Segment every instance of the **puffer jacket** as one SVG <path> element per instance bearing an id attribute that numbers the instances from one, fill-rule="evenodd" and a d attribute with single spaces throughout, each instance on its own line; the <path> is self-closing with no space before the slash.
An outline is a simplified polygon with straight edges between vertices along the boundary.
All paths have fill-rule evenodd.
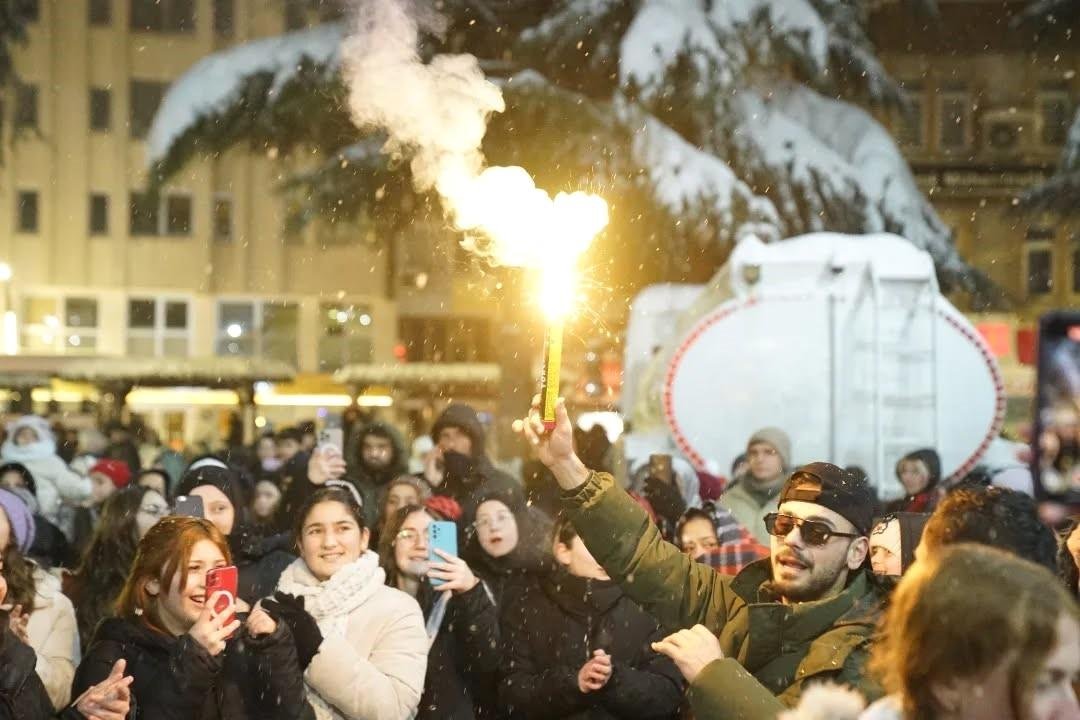
<path id="1" fill-rule="evenodd" d="M 672 661 L 654 652 L 650 645 L 666 636 L 658 624 L 612 582 L 582 579 L 559 570 L 543 578 L 533 577 L 519 597 L 508 597 L 501 617 L 506 664 L 499 690 L 500 705 L 511 718 L 531 719 L 616 720 L 661 720 L 678 716 L 684 681 Z M 596 650 L 603 650 L 612 657 L 613 675 L 602 690 L 586 694 L 579 691 L 577 673 Z"/>
<path id="2" fill-rule="evenodd" d="M 59 525 L 67 537 L 71 540 L 72 527 L 66 526 L 60 513 L 61 505 L 67 503 L 72 505 L 82 502 L 91 496 L 91 481 L 72 471 L 56 453 L 56 443 L 47 422 L 38 416 L 22 416 L 8 425 L 8 438 L 0 448 L 0 458 L 5 462 L 15 462 L 23 464 L 34 478 L 37 498 L 41 514 L 52 523 Z M 28 445 L 16 446 L 13 438 L 22 427 L 29 427 L 37 433 L 38 441 Z"/>
<path id="3" fill-rule="evenodd" d="M 304 687 L 293 640 L 287 625 L 280 622 L 272 635 L 253 638 L 241 629 L 220 656 L 213 657 L 189 635 L 176 637 L 153 630 L 143 623 L 123 618 L 111 618 L 102 622 L 76 674 L 72 692 L 76 698 L 91 686 L 104 680 L 117 660 L 126 659 L 126 673 L 133 676 L 131 720 L 312 720 L 314 715 L 304 696 Z"/>
<path id="4" fill-rule="evenodd" d="M 71 698 L 71 685 L 80 657 L 80 644 L 74 609 L 71 602 L 62 592 L 60 580 L 37 566 L 33 573 L 36 590 L 35 605 L 28 622 L 27 631 L 29 643 L 36 655 L 35 670 L 46 689 L 54 708 L 60 709 L 66 706 Z"/>
<path id="5" fill-rule="evenodd" d="M 405 720 L 414 716 L 423 690 L 428 648 L 428 640 L 420 607 L 410 595 L 385 585 L 385 574 L 375 553 L 368 551 L 325 581 L 320 581 L 311 573 L 303 559 L 298 559 L 284 571 L 278 583 L 278 590 L 304 599 L 305 610 L 316 620 L 324 639 L 305 674 L 308 698 L 319 720 Z"/>

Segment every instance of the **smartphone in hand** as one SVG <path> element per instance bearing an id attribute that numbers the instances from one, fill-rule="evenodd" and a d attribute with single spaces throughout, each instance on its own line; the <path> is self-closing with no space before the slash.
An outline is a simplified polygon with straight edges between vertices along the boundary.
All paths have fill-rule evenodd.
<path id="1" fill-rule="evenodd" d="M 230 602 L 235 603 L 237 599 L 238 585 L 238 570 L 236 566 L 223 566 L 225 567 L 214 568 L 207 572 L 206 581 L 206 601 L 210 602 L 212 596 L 216 593 L 221 593 L 214 601 L 213 612 L 218 615 L 229 606 Z M 224 624 L 227 625 L 235 619 L 235 612 L 226 619 Z"/>
<path id="2" fill-rule="evenodd" d="M 192 495 L 194 496 L 181 496 L 177 497 L 172 515 L 200 518 L 205 518 L 204 504 L 202 496 Z"/>
<path id="3" fill-rule="evenodd" d="M 651 454 L 649 458 L 649 477 L 654 478 L 666 484 L 671 485 L 674 481 L 674 474 L 671 454 Z"/>
<path id="4" fill-rule="evenodd" d="M 458 556 L 457 539 L 457 523 L 446 521 L 435 521 L 430 524 L 429 529 L 430 534 L 428 556 L 429 562 L 445 562 L 444 558 L 436 554 L 435 550 L 441 550 L 448 555 Z M 445 583 L 444 579 L 430 578 L 431 585 L 435 588 Z"/>

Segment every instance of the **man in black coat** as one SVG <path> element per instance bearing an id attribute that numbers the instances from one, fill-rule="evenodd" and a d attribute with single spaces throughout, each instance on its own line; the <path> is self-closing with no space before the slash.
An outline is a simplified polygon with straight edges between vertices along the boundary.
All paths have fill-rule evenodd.
<path id="1" fill-rule="evenodd" d="M 569 522 L 563 519 L 556 526 L 555 555 L 561 567 L 550 575 L 532 578 L 516 598 L 508 595 L 502 609 L 501 635 L 508 664 L 499 687 L 499 702 L 510 718 L 594 720 L 610 719 L 659 720 L 678 717 L 684 682 L 673 662 L 653 651 L 650 644 L 665 637 L 658 623 L 621 592 L 589 553 Z"/>

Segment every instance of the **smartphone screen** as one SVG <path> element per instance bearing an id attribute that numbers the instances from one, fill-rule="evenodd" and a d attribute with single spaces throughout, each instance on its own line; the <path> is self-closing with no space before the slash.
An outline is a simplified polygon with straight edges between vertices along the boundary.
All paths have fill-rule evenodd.
<path id="1" fill-rule="evenodd" d="M 206 582 L 206 598 L 208 602 L 215 593 L 224 593 L 215 599 L 214 612 L 219 614 L 225 610 L 231 602 L 235 602 L 238 590 L 238 569 L 234 566 L 224 566 L 207 571 Z M 225 624 L 231 623 L 235 618 L 235 613 L 225 620 Z"/>
<path id="2" fill-rule="evenodd" d="M 436 548 L 452 556 L 458 556 L 457 541 L 457 523 L 446 521 L 433 521 L 429 527 L 430 538 L 429 543 L 429 562 L 445 562 L 445 559 L 435 553 Z M 431 585 L 436 587 L 445 583 L 442 579 L 430 578 Z"/>
<path id="3" fill-rule="evenodd" d="M 672 484 L 674 480 L 674 474 L 672 464 L 672 457 L 668 454 L 651 454 L 649 460 L 649 476 L 657 479 L 667 484 Z"/>
<path id="4" fill-rule="evenodd" d="M 185 516 L 199 518 L 205 518 L 203 498 L 200 496 L 178 496 L 172 514 L 179 516 Z"/>
<path id="5" fill-rule="evenodd" d="M 1036 416 L 1032 436 L 1032 473 L 1035 481 L 1036 497 L 1040 500 L 1080 506 L 1080 312 L 1056 311 L 1043 316 L 1039 322 Z"/>

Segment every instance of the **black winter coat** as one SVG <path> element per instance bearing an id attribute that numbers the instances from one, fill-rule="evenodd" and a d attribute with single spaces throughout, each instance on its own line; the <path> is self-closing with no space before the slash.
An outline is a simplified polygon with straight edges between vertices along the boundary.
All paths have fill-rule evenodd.
<path id="1" fill-rule="evenodd" d="M 273 594 L 283 571 L 297 558 L 287 550 L 291 544 L 291 535 L 284 534 L 267 536 L 260 535 L 253 526 L 235 530 L 228 538 L 234 564 L 238 567 L 238 596 L 253 607 L 256 602 Z"/>
<path id="2" fill-rule="evenodd" d="M 279 623 L 276 631 L 268 636 L 253 639 L 241 629 L 222 655 L 213 657 L 188 634 L 177 638 L 154 631 L 140 623 L 120 618 L 110 618 L 100 625 L 89 648 L 77 670 L 73 686 L 73 696 L 77 697 L 92 685 L 105 679 L 117 659 L 127 659 L 127 674 L 133 675 L 131 720 L 310 720 L 315 717 L 306 700 L 303 680 L 291 634 L 284 623 Z"/>
<path id="3" fill-rule="evenodd" d="M 8 628 L 8 613 L 2 613 L 2 633 L 0 633 L 0 720 L 46 720 L 53 717 L 54 711 L 46 690 L 35 670 L 36 658 L 34 650 L 17 639 Z M 76 711 L 69 711 L 60 717 L 67 718 L 81 718 Z"/>
<path id="4" fill-rule="evenodd" d="M 487 589 L 480 582 L 473 590 L 451 597 L 437 635 L 429 651 L 424 691 L 420 701 L 417 720 L 470 720 L 496 717 L 495 697 L 485 692 L 500 665 L 498 615 Z M 440 594 L 425 583 L 419 599 L 426 619 L 430 618 Z"/>
<path id="5" fill-rule="evenodd" d="M 682 676 L 670 660 L 652 651 L 650 645 L 666 636 L 654 619 L 629 599 L 614 583 L 582 579 L 560 570 L 544 577 L 530 579 L 520 596 L 506 598 L 501 623 L 506 668 L 499 687 L 500 705 L 510 718 L 596 720 L 614 718 L 657 720 L 678 717 L 683 689 Z M 601 649 L 613 658 L 613 675 L 602 690 L 584 695 L 578 688 L 577 674 L 595 650 Z"/>

